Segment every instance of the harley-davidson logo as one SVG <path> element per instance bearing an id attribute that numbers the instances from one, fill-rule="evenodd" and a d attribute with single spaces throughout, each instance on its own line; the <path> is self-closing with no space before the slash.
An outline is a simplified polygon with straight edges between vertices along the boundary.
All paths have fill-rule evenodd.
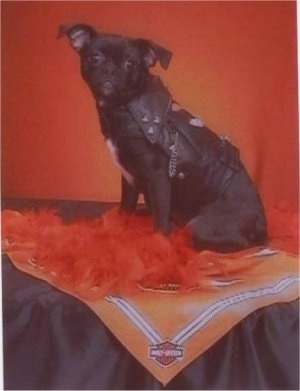
<path id="1" fill-rule="evenodd" d="M 183 358 L 184 352 L 184 348 L 168 340 L 167 340 L 160 343 L 153 345 L 149 346 L 149 354 L 148 352 L 149 357 L 155 361 L 162 366 L 166 367 L 178 360 L 182 360 Z"/>

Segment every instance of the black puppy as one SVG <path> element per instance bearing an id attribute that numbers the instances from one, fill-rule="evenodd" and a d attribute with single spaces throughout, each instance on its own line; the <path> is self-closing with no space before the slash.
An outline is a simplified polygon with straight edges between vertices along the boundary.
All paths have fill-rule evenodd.
<path id="1" fill-rule="evenodd" d="M 266 223 L 261 200 L 240 159 L 238 149 L 229 142 L 227 138 L 220 137 L 207 128 L 201 121 L 179 107 L 159 78 L 148 71 L 158 61 L 163 68 L 167 69 L 172 55 L 170 51 L 148 40 L 129 38 L 117 35 L 99 33 L 91 26 L 84 24 L 60 26 L 59 37 L 67 35 L 72 46 L 80 55 L 82 76 L 88 85 L 96 101 L 102 132 L 117 164 L 122 169 L 122 186 L 121 209 L 128 211 L 135 211 L 139 193 L 142 193 L 152 212 L 155 229 L 167 234 L 171 228 L 171 221 L 191 227 L 196 248 L 225 252 L 239 250 L 249 247 L 262 244 L 266 241 Z"/>

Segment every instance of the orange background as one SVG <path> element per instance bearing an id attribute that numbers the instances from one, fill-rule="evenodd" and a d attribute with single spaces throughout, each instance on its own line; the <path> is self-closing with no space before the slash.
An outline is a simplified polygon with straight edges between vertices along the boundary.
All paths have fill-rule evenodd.
<path id="1" fill-rule="evenodd" d="M 94 102 L 80 75 L 77 54 L 71 50 L 66 39 L 55 40 L 59 24 L 77 21 L 87 22 L 102 30 L 151 39 L 173 51 L 173 58 L 168 72 L 157 69 L 176 99 L 187 109 L 198 115 L 217 133 L 227 133 L 241 150 L 242 158 L 267 204 L 286 200 L 290 205 L 298 204 L 298 131 L 296 33 L 296 2 L 43 2 L 2 2 L 2 196 L 90 200 L 118 200 L 120 192 L 120 176 L 106 151 L 100 131 Z"/>

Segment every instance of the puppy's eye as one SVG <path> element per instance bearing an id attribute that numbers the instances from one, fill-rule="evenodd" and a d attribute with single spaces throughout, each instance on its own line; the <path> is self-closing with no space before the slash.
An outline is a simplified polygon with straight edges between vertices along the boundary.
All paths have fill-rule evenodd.
<path id="1" fill-rule="evenodd" d="M 94 54 L 90 55 L 88 59 L 89 61 L 92 65 L 96 65 L 100 63 L 103 59 L 101 55 L 99 54 Z"/>
<path id="2" fill-rule="evenodd" d="M 125 63 L 125 66 L 127 70 L 135 70 L 136 68 L 136 64 L 133 60 L 129 59 L 127 59 Z"/>

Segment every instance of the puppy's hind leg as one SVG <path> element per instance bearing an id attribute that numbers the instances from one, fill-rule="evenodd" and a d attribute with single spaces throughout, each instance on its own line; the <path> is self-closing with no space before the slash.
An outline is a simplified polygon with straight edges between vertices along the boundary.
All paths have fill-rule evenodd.
<path id="1" fill-rule="evenodd" d="M 192 235 L 194 247 L 199 250 L 208 250 L 220 252 L 222 253 L 238 251 L 249 247 L 249 242 L 240 231 L 238 224 L 229 220 L 231 219 L 226 220 L 226 216 L 213 216 L 206 214 L 200 215 L 192 219 L 188 224 L 192 231 Z"/>

